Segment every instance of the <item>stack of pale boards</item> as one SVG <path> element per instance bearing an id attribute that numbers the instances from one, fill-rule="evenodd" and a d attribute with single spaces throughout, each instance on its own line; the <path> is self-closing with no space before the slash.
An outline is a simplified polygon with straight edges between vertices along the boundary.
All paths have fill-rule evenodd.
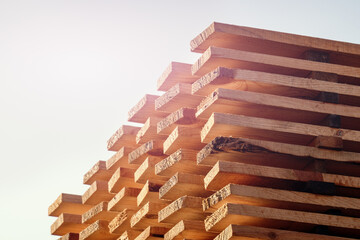
<path id="1" fill-rule="evenodd" d="M 49 208 L 49 215 L 58 217 L 51 227 L 51 233 L 63 239 L 215 239 L 219 240 L 232 239 L 331 240 L 360 239 L 360 45 L 225 24 L 214 23 L 190 42 L 192 50 L 203 54 L 193 65 L 174 62 L 167 68 L 158 81 L 157 89 L 165 92 L 160 96 L 146 95 L 129 112 L 129 122 L 142 123 L 142 127 L 122 125 L 108 141 L 108 150 L 114 151 L 114 155 L 106 161 L 98 161 L 84 176 L 84 184 L 91 185 L 83 195 L 61 194 Z"/>

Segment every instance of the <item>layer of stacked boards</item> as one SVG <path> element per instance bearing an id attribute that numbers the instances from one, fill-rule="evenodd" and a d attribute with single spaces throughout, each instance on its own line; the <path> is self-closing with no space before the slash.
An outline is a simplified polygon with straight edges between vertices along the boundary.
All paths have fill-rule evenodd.
<path id="1" fill-rule="evenodd" d="M 172 62 L 157 81 L 157 90 L 164 92 L 161 96 L 145 95 L 129 112 L 128 122 L 141 123 L 142 127 L 123 125 L 108 140 L 108 150 L 115 153 L 108 161 L 98 161 L 84 176 L 84 183 L 90 186 L 83 195 L 61 194 L 49 208 L 49 215 L 58 217 L 51 227 L 51 234 L 62 236 L 58 239 L 114 239 L 212 239 L 223 240 L 227 239 L 330 240 L 360 239 L 360 45 L 219 23 L 213 23 L 191 42 L 191 50 L 201 54 L 199 60 L 192 64 Z"/>

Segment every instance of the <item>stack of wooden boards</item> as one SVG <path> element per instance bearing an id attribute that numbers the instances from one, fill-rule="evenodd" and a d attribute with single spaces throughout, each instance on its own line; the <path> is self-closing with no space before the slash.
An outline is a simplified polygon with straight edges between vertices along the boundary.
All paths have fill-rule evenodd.
<path id="1" fill-rule="evenodd" d="M 172 62 L 158 80 L 157 90 L 166 92 L 160 96 L 146 95 L 129 112 L 129 122 L 142 123 L 142 127 L 122 125 L 108 141 L 108 150 L 114 151 L 114 155 L 106 161 L 99 161 L 84 176 L 84 183 L 90 187 L 83 195 L 61 194 L 49 208 L 49 215 L 58 217 L 51 227 L 51 233 L 64 239 L 210 239 L 225 240 L 229 239 L 330 240 L 360 239 L 360 45 L 218 23 L 214 23 L 190 42 L 192 51 L 203 54 L 194 65 Z"/>

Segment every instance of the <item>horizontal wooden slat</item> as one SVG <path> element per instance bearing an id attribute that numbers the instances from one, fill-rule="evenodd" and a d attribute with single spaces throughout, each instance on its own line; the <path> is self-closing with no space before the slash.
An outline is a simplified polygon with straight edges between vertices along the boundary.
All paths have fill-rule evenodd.
<path id="1" fill-rule="evenodd" d="M 114 172 L 114 170 L 108 170 L 106 167 L 106 161 L 99 161 L 85 174 L 84 175 L 83 180 L 83 184 L 86 184 L 91 185 L 94 181 L 99 180 L 108 181 L 111 177 Z"/>
<path id="2" fill-rule="evenodd" d="M 134 169 L 130 169 L 121 167 L 116 170 L 111 178 L 108 183 L 108 191 L 112 193 L 118 193 L 121 189 L 125 187 L 138 188 L 142 188 L 142 184 L 134 182 L 134 174 L 136 170 Z"/>
<path id="3" fill-rule="evenodd" d="M 51 226 L 51 234 L 54 235 L 58 235 L 60 236 L 70 232 L 75 233 L 79 233 L 89 225 L 87 224 L 83 224 L 82 222 L 81 215 L 62 213 Z"/>
<path id="4" fill-rule="evenodd" d="M 140 129 L 140 127 L 131 126 L 127 125 L 122 125 L 110 138 L 107 143 L 107 146 L 108 150 L 113 151 L 119 151 L 121 147 L 126 146 L 130 147 L 134 145 L 135 143 L 135 137 L 137 133 Z"/>
<path id="5" fill-rule="evenodd" d="M 108 210 L 111 211 L 121 211 L 125 209 L 126 208 L 132 210 L 137 210 L 138 208 L 136 204 L 136 199 L 141 189 L 137 188 L 124 187 L 109 201 L 108 206 Z"/>
<path id="6" fill-rule="evenodd" d="M 205 229 L 204 221 L 188 220 L 184 220 L 186 219 L 180 221 L 165 234 L 164 237 L 165 240 L 172 240 L 195 239 L 204 240 L 213 239 L 216 235 L 215 233 L 207 232 Z"/>
<path id="7" fill-rule="evenodd" d="M 82 199 L 83 204 L 88 204 L 95 205 L 103 201 L 109 201 L 115 194 L 109 192 L 108 182 L 106 181 L 94 181 L 90 186 L 87 191 L 83 194 Z"/>
<path id="8" fill-rule="evenodd" d="M 108 202 L 100 202 L 100 203 L 96 205 L 88 211 L 83 214 L 82 215 L 82 222 L 84 223 L 91 224 L 98 220 L 100 220 L 111 221 L 117 214 L 116 212 L 108 211 Z"/>
<path id="9" fill-rule="evenodd" d="M 73 194 L 62 193 L 59 196 L 48 208 L 48 215 L 51 216 L 58 216 L 62 213 L 64 213 L 75 214 L 80 215 L 89 210 L 92 206 L 87 204 L 82 204 L 82 196 Z"/>

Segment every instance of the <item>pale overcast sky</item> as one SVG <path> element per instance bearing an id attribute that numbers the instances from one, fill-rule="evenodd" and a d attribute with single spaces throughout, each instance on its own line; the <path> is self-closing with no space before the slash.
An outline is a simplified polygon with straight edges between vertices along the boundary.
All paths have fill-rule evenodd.
<path id="1" fill-rule="evenodd" d="M 201 55 L 190 52 L 189 44 L 192 39 L 214 21 L 358 43 L 360 43 L 360 0 L 274 0 L 183 1 L 87 0 L 0 0 L 0 147 L 1 172 L 0 177 L 0 239 L 58 239 L 50 234 L 50 226 L 56 219 L 47 215 L 47 208 L 61 192 L 81 194 L 89 187 L 82 184 L 82 176 L 99 160 L 107 160 L 111 154 L 106 149 L 106 141 L 122 124 L 126 124 L 128 110 L 146 93 L 156 93 L 156 81 L 171 61 L 193 63 Z"/>

